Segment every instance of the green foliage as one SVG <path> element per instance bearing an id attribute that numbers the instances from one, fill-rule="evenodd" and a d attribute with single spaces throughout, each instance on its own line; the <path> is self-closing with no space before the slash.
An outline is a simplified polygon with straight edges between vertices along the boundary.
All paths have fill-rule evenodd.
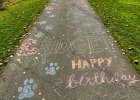
<path id="1" fill-rule="evenodd" d="M 121 46 L 125 51 L 127 56 L 129 57 L 131 62 L 140 73 L 140 1 L 138 0 L 88 0 L 93 8 L 95 9 L 98 14 L 101 18 L 104 23 L 108 28 Z M 139 64 L 135 64 L 135 60 L 138 60 L 139 62 Z M 129 49 L 132 48 L 132 50 Z"/>
<path id="2" fill-rule="evenodd" d="M 8 0 L 8 1 L 4 3 L 6 10 L 0 12 L 0 63 L 2 63 L 6 64 L 10 55 L 13 55 L 15 52 L 15 46 L 19 45 L 19 41 L 23 35 L 24 34 L 26 33 L 28 29 L 30 24 L 32 23 L 33 19 L 35 19 L 38 13 L 40 13 L 44 7 L 44 5 L 48 3 L 48 0 Z"/>

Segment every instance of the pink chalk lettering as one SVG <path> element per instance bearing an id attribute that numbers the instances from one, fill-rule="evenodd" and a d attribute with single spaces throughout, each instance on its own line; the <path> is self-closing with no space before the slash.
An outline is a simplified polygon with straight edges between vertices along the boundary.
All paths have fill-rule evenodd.
<path id="1" fill-rule="evenodd" d="M 68 82 L 68 86 L 65 88 L 76 88 L 77 87 L 77 83 L 75 79 L 74 81 L 75 75 L 73 74 L 69 77 Z"/>
<path id="2" fill-rule="evenodd" d="M 76 78 L 76 74 L 73 74 L 69 76 L 67 81 L 68 85 L 67 84 L 66 88 L 75 88 L 79 86 L 83 86 L 90 85 L 90 86 L 103 84 L 104 83 L 110 84 L 113 83 L 111 84 L 118 82 L 124 81 L 129 85 L 127 86 L 131 86 L 133 85 L 140 80 L 137 80 L 135 75 L 120 75 L 117 73 L 114 74 L 113 77 L 109 77 L 106 73 L 102 71 L 103 72 L 98 73 L 97 71 L 94 75 L 95 76 L 90 77 L 92 76 L 87 76 L 87 73 L 83 74 L 77 79 Z"/>

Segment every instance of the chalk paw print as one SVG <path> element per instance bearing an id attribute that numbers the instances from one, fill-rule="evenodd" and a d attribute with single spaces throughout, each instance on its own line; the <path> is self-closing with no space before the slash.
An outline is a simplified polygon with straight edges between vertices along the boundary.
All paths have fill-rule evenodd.
<path id="1" fill-rule="evenodd" d="M 49 67 L 46 67 L 46 74 L 49 75 L 55 75 L 60 68 L 57 63 L 50 63 Z"/>
<path id="2" fill-rule="evenodd" d="M 43 25 L 47 23 L 47 21 L 46 21 L 37 22 L 41 25 Z"/>
<path id="3" fill-rule="evenodd" d="M 40 32 L 38 33 L 36 33 L 35 37 L 38 38 L 40 38 L 44 36 L 44 33 Z"/>
<path id="4" fill-rule="evenodd" d="M 45 30 L 52 30 L 54 27 L 51 25 L 49 25 L 45 27 Z"/>
<path id="5" fill-rule="evenodd" d="M 28 79 L 25 79 L 24 82 L 24 87 L 19 87 L 18 90 L 19 94 L 20 93 L 18 97 L 18 99 L 31 98 L 34 96 L 34 90 L 38 89 L 37 88 L 37 85 L 32 78 Z"/>
<path id="6" fill-rule="evenodd" d="M 52 18 L 56 17 L 56 15 L 51 15 L 48 17 Z"/>

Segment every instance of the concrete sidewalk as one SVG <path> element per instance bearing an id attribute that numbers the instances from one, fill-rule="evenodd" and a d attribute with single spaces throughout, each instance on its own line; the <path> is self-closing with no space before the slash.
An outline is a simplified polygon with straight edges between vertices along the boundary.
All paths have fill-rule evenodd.
<path id="1" fill-rule="evenodd" d="M 44 10 L 37 20 L 33 25 L 18 51 L 6 68 L 0 79 L 0 100 L 140 100 L 140 83 L 139 81 L 140 77 L 131 65 L 126 57 L 122 54 L 121 50 L 106 28 L 102 23 L 96 14 L 91 8 L 86 0 L 52 0 L 48 6 Z"/>

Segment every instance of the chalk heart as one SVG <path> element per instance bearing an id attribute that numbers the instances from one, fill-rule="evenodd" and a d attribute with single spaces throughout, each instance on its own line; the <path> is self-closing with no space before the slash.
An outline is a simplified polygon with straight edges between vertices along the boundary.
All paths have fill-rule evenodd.
<path id="1" fill-rule="evenodd" d="M 26 98 L 32 98 L 34 95 L 34 90 L 37 89 L 37 85 L 32 78 L 28 79 L 25 79 L 24 83 L 24 87 L 19 87 L 18 90 L 19 94 L 20 93 L 18 97 L 18 99 L 21 99 L 19 100 Z"/>
<path id="2" fill-rule="evenodd" d="M 50 66 L 48 67 L 46 67 L 46 73 L 47 75 L 51 75 L 51 76 L 56 74 L 57 72 L 60 68 L 57 63 L 50 63 Z"/>

